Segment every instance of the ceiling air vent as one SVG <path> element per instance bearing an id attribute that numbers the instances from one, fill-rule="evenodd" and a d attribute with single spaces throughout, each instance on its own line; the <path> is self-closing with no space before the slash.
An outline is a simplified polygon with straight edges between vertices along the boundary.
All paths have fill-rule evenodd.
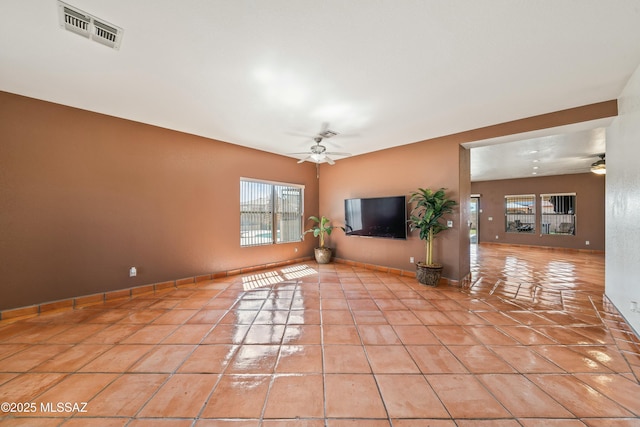
<path id="1" fill-rule="evenodd" d="M 60 27 L 67 30 L 117 50 L 119 49 L 123 33 L 123 29 L 106 22 L 106 21 L 89 14 L 65 3 L 58 1 L 59 19 L 59 23 Z"/>
<path id="2" fill-rule="evenodd" d="M 83 36 L 89 39 L 90 35 L 89 30 L 90 20 L 90 16 L 78 12 L 65 6 L 62 6 L 61 9 L 63 20 L 64 20 L 62 24 L 64 28 L 75 33 Z"/>
<path id="3" fill-rule="evenodd" d="M 94 33 L 92 39 L 98 42 L 117 49 L 119 46 L 119 36 L 122 32 L 122 30 L 94 19 L 93 21 L 94 25 Z"/>

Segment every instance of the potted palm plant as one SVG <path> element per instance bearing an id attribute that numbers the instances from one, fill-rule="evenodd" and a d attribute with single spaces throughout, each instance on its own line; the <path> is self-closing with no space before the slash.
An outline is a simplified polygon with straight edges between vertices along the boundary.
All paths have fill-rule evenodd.
<path id="1" fill-rule="evenodd" d="M 308 219 L 316 224 L 304 232 L 304 234 L 309 233 L 313 233 L 314 237 L 319 237 L 319 246 L 314 249 L 314 252 L 316 260 L 319 264 L 325 264 L 329 263 L 332 255 L 332 249 L 325 246 L 325 235 L 329 236 L 334 228 L 339 228 L 345 231 L 343 227 L 330 225 L 330 220 L 324 216 L 320 217 L 312 216 Z"/>
<path id="2" fill-rule="evenodd" d="M 452 212 L 456 202 L 446 197 L 444 187 L 436 191 L 428 189 L 419 188 L 418 191 L 412 193 L 409 202 L 417 204 L 410 213 L 409 226 L 412 231 L 418 229 L 420 233 L 420 239 L 425 241 L 426 254 L 425 261 L 416 263 L 416 277 L 420 283 L 431 286 L 437 286 L 442 273 L 443 265 L 433 262 L 433 241 L 436 235 L 442 231 L 448 229 L 447 225 L 440 222 L 443 216 Z"/>

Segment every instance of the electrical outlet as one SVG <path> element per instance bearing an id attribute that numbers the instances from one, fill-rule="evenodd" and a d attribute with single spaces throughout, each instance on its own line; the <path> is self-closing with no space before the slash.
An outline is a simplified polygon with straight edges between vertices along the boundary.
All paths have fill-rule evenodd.
<path id="1" fill-rule="evenodd" d="M 129 271 L 129 277 L 133 277 L 137 276 L 137 271 L 136 267 L 131 267 Z"/>
<path id="2" fill-rule="evenodd" d="M 588 245 L 586 246 L 590 245 L 590 241 L 588 239 L 586 242 L 585 240 L 585 245 Z"/>
<path id="3" fill-rule="evenodd" d="M 448 228 L 452 228 L 453 226 L 453 221 L 451 220 L 447 220 L 447 226 Z"/>
<path id="4" fill-rule="evenodd" d="M 488 217 L 488 221 L 493 221 L 493 217 L 489 216 L 491 217 Z"/>
<path id="5" fill-rule="evenodd" d="M 630 310 L 633 312 L 638 312 L 638 305 L 636 301 L 631 301 L 630 304 Z"/>
<path id="6" fill-rule="evenodd" d="M 499 236 L 497 235 L 496 234 L 495 239 L 499 239 Z"/>
<path id="7" fill-rule="evenodd" d="M 415 262 L 414 257 L 410 257 L 410 263 L 414 263 Z"/>

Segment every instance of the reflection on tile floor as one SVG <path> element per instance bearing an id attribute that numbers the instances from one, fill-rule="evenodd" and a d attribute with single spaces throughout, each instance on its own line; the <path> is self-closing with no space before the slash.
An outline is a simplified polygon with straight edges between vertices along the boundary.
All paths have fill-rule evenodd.
<path id="1" fill-rule="evenodd" d="M 265 426 L 316 427 L 370 426 L 374 427 L 473 426 L 640 426 L 640 347 L 638 339 L 603 296 L 604 256 L 492 245 L 472 249 L 472 281 L 468 289 L 423 287 L 410 278 L 338 264 L 322 265 L 307 263 L 269 271 L 208 281 L 127 299 L 0 324 L 0 402 L 4 402 L 0 419 L 2 426 Z"/>

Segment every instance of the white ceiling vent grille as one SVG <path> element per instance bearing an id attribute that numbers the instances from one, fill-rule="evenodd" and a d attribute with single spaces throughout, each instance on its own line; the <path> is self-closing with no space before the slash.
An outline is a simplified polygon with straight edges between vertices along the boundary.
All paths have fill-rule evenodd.
<path id="1" fill-rule="evenodd" d="M 63 2 L 58 1 L 59 19 L 59 23 L 60 27 L 67 30 L 117 50 L 120 48 L 121 41 L 123 33 L 123 29 L 94 16 L 80 10 Z"/>

